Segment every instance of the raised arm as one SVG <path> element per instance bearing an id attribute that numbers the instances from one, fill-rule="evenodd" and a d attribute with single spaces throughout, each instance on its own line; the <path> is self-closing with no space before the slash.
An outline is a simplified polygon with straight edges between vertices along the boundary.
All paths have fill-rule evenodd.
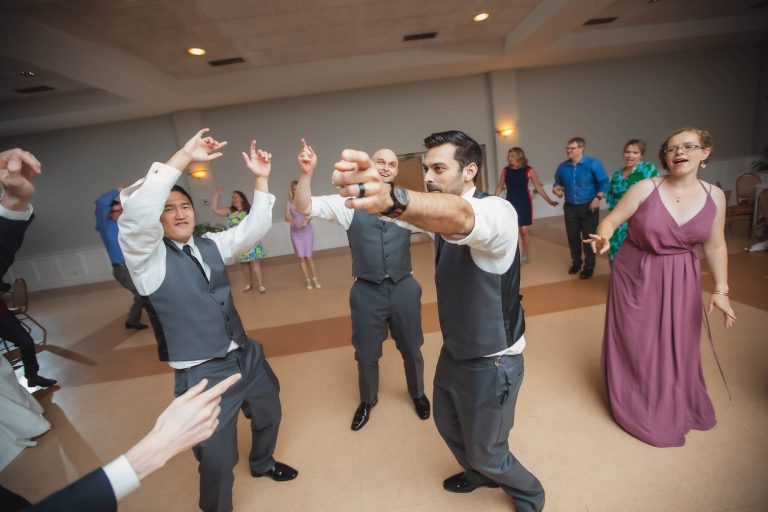
<path id="1" fill-rule="evenodd" d="M 284 216 L 284 220 L 290 225 L 294 225 L 294 222 L 291 215 L 290 210 L 289 204 L 290 203 L 286 202 L 285 212 Z"/>
<path id="2" fill-rule="evenodd" d="M 254 176 L 255 181 L 254 186 L 255 190 L 251 209 L 247 216 L 234 228 L 219 233 L 208 233 L 204 236 L 212 240 L 216 243 L 223 260 L 228 264 L 234 262 L 235 258 L 247 250 L 264 237 L 271 227 L 272 223 L 272 212 L 275 198 L 268 190 L 268 181 L 271 170 L 272 154 L 256 147 L 256 140 L 252 140 L 249 153 L 242 153 L 246 166 Z"/>
<path id="3" fill-rule="evenodd" d="M 339 189 L 340 195 L 347 198 L 346 203 L 348 208 L 365 210 L 369 213 L 377 215 L 391 208 L 393 203 L 390 193 L 391 185 L 383 181 L 370 158 L 365 152 L 347 149 L 343 151 L 341 160 L 335 164 L 332 181 Z M 408 190 L 410 201 L 406 210 L 399 219 L 418 228 L 453 238 L 463 237 L 471 233 L 474 226 L 474 211 L 471 205 L 460 196 L 448 193 L 427 193 Z M 363 184 L 364 196 L 359 195 Z"/>
<path id="4" fill-rule="evenodd" d="M 549 204 L 554 207 L 558 205 L 559 203 L 551 199 L 541 184 L 536 173 L 535 169 L 531 167 L 530 169 L 529 176 L 533 184 L 535 189 L 545 200 Z"/>
<path id="5" fill-rule="evenodd" d="M 0 183 L 3 188 L 3 194 L 0 200 L 0 276 L 5 274 L 15 259 L 15 255 L 22 245 L 25 232 L 31 221 L 32 209 L 30 202 L 34 191 L 34 180 L 41 172 L 41 164 L 32 154 L 17 148 L 0 152 Z"/>
<path id="6" fill-rule="evenodd" d="M 211 210 L 217 215 L 226 217 L 229 213 L 229 209 L 223 208 L 218 207 L 218 203 L 221 196 L 224 190 L 222 187 L 216 189 L 216 190 L 211 201 Z"/>
<path id="7" fill-rule="evenodd" d="M 123 205 L 123 213 L 118 220 L 119 232 L 118 239 L 127 264 L 139 293 L 145 296 L 158 288 L 164 276 L 164 265 L 155 265 L 165 258 L 165 247 L 162 242 L 164 232 L 160 221 L 160 217 L 171 189 L 185 168 L 193 162 L 205 162 L 210 161 L 222 155 L 218 150 L 227 144 L 203 135 L 209 130 L 205 128 L 196 134 L 164 164 L 154 163 L 145 177 L 121 191 L 120 199 Z M 154 267 L 163 269 L 160 274 L 149 271 Z"/>
<path id="8" fill-rule="evenodd" d="M 610 243 L 610 239 L 617 228 L 631 217 L 642 203 L 653 190 L 654 186 L 653 180 L 644 180 L 639 182 L 628 190 L 613 210 L 599 223 L 596 234 L 590 234 L 588 239 L 583 242 L 590 243 L 593 251 L 597 254 L 604 254 L 608 250 Z"/>
<path id="9" fill-rule="evenodd" d="M 294 195 L 294 206 L 299 213 L 308 216 L 311 212 L 312 205 L 311 186 L 311 179 L 317 164 L 317 156 L 312 147 L 307 144 L 306 139 L 301 139 L 302 148 L 297 158 L 299 164 L 300 174 Z"/>
<path id="10" fill-rule="evenodd" d="M 710 298 L 708 309 L 710 314 L 716 306 L 723 313 L 725 326 L 730 328 L 736 319 L 735 314 L 730 304 L 728 296 L 729 289 L 728 282 L 728 271 L 727 264 L 728 256 L 724 233 L 726 201 L 723 191 L 719 188 L 713 186 L 711 194 L 717 208 L 715 219 L 710 236 L 703 245 L 704 254 L 714 286 L 714 291 Z"/>

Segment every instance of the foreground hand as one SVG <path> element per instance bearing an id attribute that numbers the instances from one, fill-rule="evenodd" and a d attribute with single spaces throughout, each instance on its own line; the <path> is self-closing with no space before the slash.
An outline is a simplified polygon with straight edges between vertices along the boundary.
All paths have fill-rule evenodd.
<path id="1" fill-rule="evenodd" d="M 558 185 L 553 185 L 552 190 L 552 191 L 558 198 L 562 198 L 563 197 L 564 189 L 562 186 Z"/>
<path id="2" fill-rule="evenodd" d="M 599 209 L 601 201 L 597 198 L 593 198 L 593 199 L 590 203 L 589 208 L 590 212 L 593 212 Z"/>
<path id="3" fill-rule="evenodd" d="M 307 144 L 306 140 L 303 137 L 301 140 L 302 148 L 298 156 L 299 167 L 303 175 L 312 176 L 312 175 L 317 164 L 317 156 L 312 147 Z"/>
<path id="4" fill-rule="evenodd" d="M 218 427 L 221 396 L 229 387 L 241 378 L 241 374 L 234 374 L 220 382 L 206 391 L 207 379 L 203 380 L 173 401 L 161 414 L 149 434 L 126 453 L 126 457 L 140 479 L 160 468 L 174 455 L 192 447 L 209 438 Z"/>
<path id="5" fill-rule="evenodd" d="M 551 200 L 547 202 L 553 207 L 557 207 L 559 204 L 559 202 Z"/>
<path id="6" fill-rule="evenodd" d="M 332 182 L 337 188 L 341 196 L 350 198 L 345 203 L 348 208 L 361 209 L 375 215 L 392 207 L 392 201 L 390 195 L 391 186 L 383 180 L 367 153 L 358 150 L 346 149 L 342 152 L 341 159 L 334 166 L 332 177 Z"/>
<path id="7" fill-rule="evenodd" d="M 193 162 L 205 162 L 213 160 L 223 155 L 218 150 L 226 145 L 226 141 L 221 142 L 214 140 L 211 136 L 203 137 L 210 129 L 204 128 L 195 134 L 184 146 L 182 150 L 189 159 Z"/>
<path id="8" fill-rule="evenodd" d="M 590 234 L 588 239 L 581 241 L 584 243 L 589 243 L 592 249 L 595 254 L 604 254 L 608 249 L 610 245 L 610 241 L 606 238 L 596 234 Z"/>
<path id="9" fill-rule="evenodd" d="M 717 294 L 711 294 L 707 313 L 711 314 L 716 307 L 723 312 L 724 318 L 724 324 L 726 328 L 730 328 L 736 320 L 735 314 L 730 304 L 728 296 Z"/>
<path id="10" fill-rule="evenodd" d="M 3 205 L 14 210 L 25 210 L 28 203 L 35 192 L 33 181 L 41 172 L 41 164 L 32 154 L 19 148 L 0 152 L 0 182 L 3 188 Z"/>
<path id="11" fill-rule="evenodd" d="M 247 155 L 245 152 L 242 153 L 246 166 L 252 171 L 256 178 L 268 178 L 271 170 L 271 162 L 272 154 L 263 150 L 256 148 L 256 140 L 252 140 L 250 147 L 250 151 Z"/>

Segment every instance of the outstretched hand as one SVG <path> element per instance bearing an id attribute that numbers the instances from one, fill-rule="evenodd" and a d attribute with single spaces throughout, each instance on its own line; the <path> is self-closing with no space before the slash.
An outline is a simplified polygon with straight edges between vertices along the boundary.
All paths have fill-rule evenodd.
<path id="1" fill-rule="evenodd" d="M 720 294 L 711 294 L 707 313 L 711 314 L 715 307 L 722 311 L 724 318 L 724 325 L 728 328 L 732 327 L 732 326 L 736 320 L 735 314 L 730 304 L 728 296 Z"/>
<path id="2" fill-rule="evenodd" d="M 302 148 L 298 156 L 299 167 L 303 175 L 312 176 L 312 175 L 317 164 L 317 156 L 312 147 L 307 144 L 306 140 L 303 137 L 301 140 Z"/>
<path id="3" fill-rule="evenodd" d="M 362 151 L 346 149 L 342 152 L 341 159 L 334 166 L 332 177 L 332 182 L 337 188 L 341 196 L 350 198 L 345 203 L 348 208 L 361 209 L 375 215 L 392 207 L 392 201 L 390 195 L 391 186 L 383 180 L 368 154 Z"/>
<path id="4" fill-rule="evenodd" d="M 605 253 L 608 249 L 610 245 L 610 241 L 606 238 L 596 234 L 590 234 L 588 239 L 581 241 L 584 243 L 589 243 L 594 253 L 601 255 Z"/>
<path id="5" fill-rule="evenodd" d="M 34 185 L 34 180 L 41 172 L 41 164 L 32 154 L 19 148 L 14 148 L 0 153 L 0 183 L 3 189 L 2 205 L 9 209 L 21 211 L 25 210 L 35 190 Z"/>
<path id="6" fill-rule="evenodd" d="M 271 162 L 272 154 L 256 147 L 256 140 L 252 140 L 249 153 L 242 153 L 246 166 L 252 171 L 256 178 L 268 178 L 271 170 Z"/>
<path id="7" fill-rule="evenodd" d="M 210 129 L 204 128 L 195 134 L 184 146 L 182 150 L 190 159 L 193 162 L 205 162 L 213 160 L 223 155 L 218 150 L 226 145 L 226 141 L 219 142 L 209 136 L 203 137 Z"/>

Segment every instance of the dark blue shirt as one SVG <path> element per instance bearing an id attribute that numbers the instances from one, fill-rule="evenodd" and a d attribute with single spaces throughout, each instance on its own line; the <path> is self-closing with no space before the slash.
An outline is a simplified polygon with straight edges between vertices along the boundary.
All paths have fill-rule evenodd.
<path id="1" fill-rule="evenodd" d="M 574 165 L 570 159 L 559 164 L 555 176 L 555 185 L 559 185 L 565 188 L 565 202 L 576 205 L 591 202 L 600 191 L 604 194 L 608 191 L 610 180 L 601 162 L 595 158 L 584 155 L 579 163 Z"/>
<path id="2" fill-rule="evenodd" d="M 125 264 L 125 260 L 118 242 L 118 227 L 117 222 L 110 217 L 111 205 L 112 201 L 118 198 L 119 191 L 113 189 L 100 196 L 95 202 L 96 206 L 95 212 L 96 222 L 96 229 L 99 233 L 101 237 L 110 259 L 113 264 Z"/>

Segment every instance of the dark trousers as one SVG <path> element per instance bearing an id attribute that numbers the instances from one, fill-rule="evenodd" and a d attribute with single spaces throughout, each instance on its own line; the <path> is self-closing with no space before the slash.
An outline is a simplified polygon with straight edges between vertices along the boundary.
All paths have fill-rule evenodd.
<path id="1" fill-rule="evenodd" d="M 7 340 L 19 348 L 26 378 L 37 376 L 39 369 L 34 342 L 29 333 L 13 313 L 6 311 L 0 314 L 0 338 Z"/>
<path id="2" fill-rule="evenodd" d="M 378 361 L 382 355 L 382 344 L 387 338 L 390 330 L 397 348 L 402 355 L 408 391 L 412 397 L 424 396 L 423 373 L 424 364 L 421 348 L 423 341 L 423 335 L 421 327 L 421 286 L 410 274 L 396 283 L 387 278 L 380 284 L 361 279 L 357 279 L 350 292 L 350 305 L 352 325 L 352 342 L 355 349 L 355 357 L 358 363 L 360 400 L 369 403 L 377 396 L 379 381 L 379 372 Z"/>
<path id="3" fill-rule="evenodd" d="M 113 264 L 113 276 L 122 286 L 133 294 L 133 301 L 128 313 L 127 322 L 136 324 L 140 322 L 141 312 L 144 306 L 136 289 L 126 265 L 124 264 Z"/>
<path id="4" fill-rule="evenodd" d="M 242 349 L 229 352 L 226 357 L 210 360 L 186 370 L 177 370 L 175 374 L 175 395 L 179 396 L 204 378 L 208 379 L 208 388 L 235 373 L 242 373 L 242 378 L 228 389 L 222 397 L 220 405 L 219 425 L 211 437 L 193 448 L 193 452 L 199 463 L 200 485 L 199 507 L 205 512 L 229 512 L 233 511 L 232 490 L 234 479 L 233 470 L 238 460 L 237 437 L 236 426 L 240 409 L 250 419 L 252 445 L 248 461 L 251 471 L 264 474 L 275 465 L 273 457 L 281 418 L 281 409 L 279 397 L 279 382 L 263 355 L 260 344 L 249 340 Z"/>
<path id="5" fill-rule="evenodd" d="M 462 361 L 453 359 L 444 347 L 438 360 L 434 382 L 433 398 L 434 418 L 438 430 L 458 462 L 464 469 L 469 480 L 476 483 L 492 481 L 498 484 L 506 494 L 513 498 L 518 512 L 540 511 L 544 504 L 544 491 L 540 481 L 522 465 L 509 450 L 508 438 L 514 423 L 515 405 L 524 374 L 524 363 L 522 355 L 487 357 Z"/>
<path id="6" fill-rule="evenodd" d="M 567 237 L 571 255 L 572 265 L 577 266 L 582 266 L 582 251 L 584 255 L 583 261 L 584 263 L 584 270 L 593 270 L 595 266 L 595 255 L 588 244 L 584 244 L 583 240 L 587 239 L 589 235 L 596 232 L 599 221 L 599 208 L 593 212 L 589 210 L 590 203 L 586 203 L 577 205 L 566 203 L 564 205 L 564 218 Z"/>

